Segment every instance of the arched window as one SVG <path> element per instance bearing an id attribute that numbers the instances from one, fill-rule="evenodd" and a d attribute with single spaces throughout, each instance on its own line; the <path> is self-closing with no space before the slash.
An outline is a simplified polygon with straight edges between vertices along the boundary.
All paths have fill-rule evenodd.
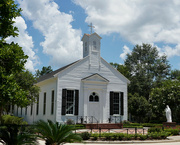
<path id="1" fill-rule="evenodd" d="M 89 96 L 89 101 L 92 102 L 99 102 L 99 97 L 97 93 L 94 92 L 90 94 L 92 95 Z"/>

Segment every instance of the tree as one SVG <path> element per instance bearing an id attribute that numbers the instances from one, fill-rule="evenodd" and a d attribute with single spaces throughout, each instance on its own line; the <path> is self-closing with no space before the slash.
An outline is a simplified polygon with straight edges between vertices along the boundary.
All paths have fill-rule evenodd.
<path id="1" fill-rule="evenodd" d="M 147 115 L 147 113 L 149 109 L 149 104 L 145 97 L 141 96 L 140 97 L 137 93 L 133 94 L 135 95 L 129 94 L 130 97 L 128 101 L 128 109 L 131 113 L 131 114 L 135 119 L 136 121 L 140 122 L 144 121 L 144 119 Z"/>
<path id="2" fill-rule="evenodd" d="M 176 70 L 173 70 L 171 71 L 169 79 L 175 79 L 180 80 L 180 70 L 174 69 Z"/>
<path id="3" fill-rule="evenodd" d="M 36 77 L 38 78 L 42 76 L 52 72 L 53 71 L 51 67 L 52 66 L 44 67 L 44 65 L 41 71 L 39 70 L 36 71 Z"/>
<path id="4" fill-rule="evenodd" d="M 16 75 L 16 81 L 18 85 L 19 85 L 21 89 L 26 91 L 26 98 L 25 96 L 26 102 L 25 99 L 23 104 L 19 104 L 17 103 L 15 104 L 21 107 L 24 107 L 31 104 L 32 103 L 36 101 L 39 96 L 39 94 L 40 88 L 34 84 L 37 82 L 35 77 L 34 76 L 30 71 L 26 70 L 21 72 L 17 74 Z"/>
<path id="5" fill-rule="evenodd" d="M 35 123 L 37 130 L 38 133 L 40 133 L 40 135 L 39 137 L 45 140 L 46 144 L 47 145 L 51 145 L 55 144 L 60 145 L 61 143 L 77 141 L 81 141 L 81 137 L 77 134 L 76 134 L 71 131 L 75 129 L 73 128 L 75 127 L 67 125 L 63 124 L 64 125 L 57 123 L 59 122 L 53 123 L 52 121 L 48 120 L 48 122 L 42 121 L 44 120 L 39 120 L 39 121 Z"/>
<path id="6" fill-rule="evenodd" d="M 18 36 L 18 30 L 17 28 L 13 26 L 14 20 L 17 16 L 20 16 L 20 11 L 22 10 L 17 8 L 17 4 L 16 3 L 15 5 L 13 0 L 1 0 L 0 3 L 0 85 L 0 91 L 1 95 L 0 100 L 0 120 L 4 110 L 7 106 L 8 105 L 14 104 L 23 106 L 28 105 L 30 101 L 28 96 L 30 96 L 30 91 L 32 97 L 32 90 L 38 90 L 33 87 L 32 86 L 32 82 L 31 82 L 28 87 L 28 83 L 30 80 L 26 82 L 25 82 L 21 83 L 22 79 L 26 79 L 19 75 L 26 72 L 24 72 L 24 66 L 27 60 L 28 56 L 24 54 L 24 53 L 21 47 L 13 42 L 9 43 L 6 43 L 5 39 L 10 36 L 14 36 L 12 37 Z M 26 85 L 22 84 L 26 83 Z"/>
<path id="7" fill-rule="evenodd" d="M 129 86 L 129 92 L 133 94 L 136 93 L 138 93 L 140 97 L 141 96 L 145 97 L 148 100 L 151 89 L 161 84 L 161 81 L 165 80 L 169 74 L 170 70 L 170 65 L 168 64 L 167 57 L 164 55 L 160 57 L 158 54 L 158 51 L 156 47 L 152 47 L 152 45 L 148 44 L 143 44 L 141 45 L 136 45 L 133 50 L 131 54 L 127 54 L 127 57 L 125 61 L 125 65 L 130 74 L 130 78 L 129 78 L 131 82 Z"/>
<path id="8" fill-rule="evenodd" d="M 16 27 L 12 25 L 16 22 L 13 19 L 19 16 L 20 16 L 21 9 L 19 9 L 17 8 L 17 4 L 14 4 L 14 0 L 1 0 L 0 3 L 0 36 L 1 40 L 3 40 L 9 36 L 13 36 L 14 37 L 18 35 L 18 31 L 17 27 Z"/>
<path id="9" fill-rule="evenodd" d="M 180 120 L 180 81 L 176 80 L 167 80 L 162 83 L 162 86 L 155 88 L 153 88 L 151 93 L 150 95 L 150 99 L 149 99 L 153 113 L 154 113 L 157 119 L 161 117 L 165 119 L 165 114 L 164 109 L 166 108 L 166 104 L 167 106 L 168 104 L 171 109 L 172 113 L 172 119 L 179 122 Z"/>

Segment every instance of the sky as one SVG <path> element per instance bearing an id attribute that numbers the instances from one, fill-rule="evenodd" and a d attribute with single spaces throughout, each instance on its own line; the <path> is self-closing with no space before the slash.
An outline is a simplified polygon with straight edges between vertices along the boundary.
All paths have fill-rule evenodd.
<path id="1" fill-rule="evenodd" d="M 34 73 L 37 69 L 41 70 L 43 66 L 51 66 L 55 70 L 66 65 L 82 58 L 82 44 L 81 39 L 84 33 L 91 33 L 89 25 L 91 22 L 95 27 L 92 32 L 95 32 L 102 37 L 101 44 L 101 56 L 108 62 L 123 64 L 127 53 L 131 53 L 133 47 L 137 44 L 148 43 L 158 48 L 159 54 L 160 56 L 164 54 L 167 55 L 168 60 L 171 65 L 172 69 L 180 69 L 180 0 L 15 0 L 15 3 L 23 10 L 21 13 L 22 17 L 17 17 L 14 25 L 18 27 L 19 31 L 19 36 L 15 38 L 11 37 L 7 38 L 7 42 L 13 41 L 19 44 L 24 50 L 25 54 L 29 56 L 27 63 L 25 65 L 26 69 L 27 69 Z"/>

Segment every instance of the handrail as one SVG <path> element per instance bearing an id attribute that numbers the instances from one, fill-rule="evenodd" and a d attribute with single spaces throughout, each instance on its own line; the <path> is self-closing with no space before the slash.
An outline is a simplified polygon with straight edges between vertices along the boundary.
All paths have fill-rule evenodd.
<path id="1" fill-rule="evenodd" d="M 98 121 L 96 117 L 92 116 L 77 116 L 77 121 L 75 122 L 83 124 L 91 123 L 94 123 L 94 119 L 97 124 L 98 124 L 99 121 Z"/>

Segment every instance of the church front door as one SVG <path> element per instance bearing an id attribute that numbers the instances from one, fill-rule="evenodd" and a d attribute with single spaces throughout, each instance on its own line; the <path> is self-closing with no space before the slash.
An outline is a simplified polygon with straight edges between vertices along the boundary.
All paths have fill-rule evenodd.
<path id="1" fill-rule="evenodd" d="M 88 107 L 89 105 L 88 110 L 88 115 L 90 119 L 89 122 L 96 123 L 100 121 L 100 109 L 99 96 L 96 92 L 92 92 L 89 97 L 89 103 Z"/>

